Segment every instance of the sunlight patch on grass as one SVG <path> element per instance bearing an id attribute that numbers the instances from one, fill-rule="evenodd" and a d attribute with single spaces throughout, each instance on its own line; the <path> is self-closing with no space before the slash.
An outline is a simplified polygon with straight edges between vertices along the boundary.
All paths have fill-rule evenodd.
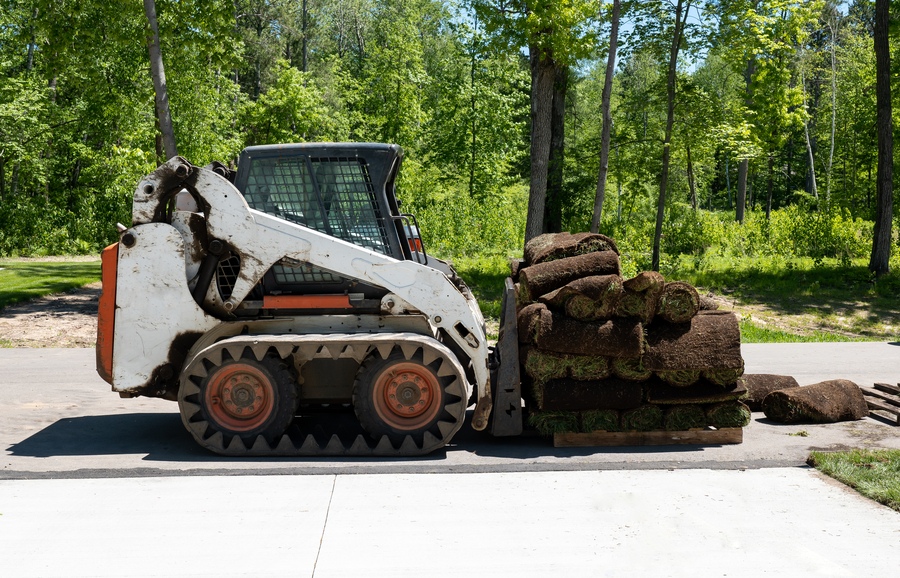
<path id="1" fill-rule="evenodd" d="M 8 305 L 33 299 L 50 294 L 62 292 L 100 280 L 100 261 L 76 261 L 54 262 L 37 261 L 19 262 L 0 262 L 0 309 Z"/>

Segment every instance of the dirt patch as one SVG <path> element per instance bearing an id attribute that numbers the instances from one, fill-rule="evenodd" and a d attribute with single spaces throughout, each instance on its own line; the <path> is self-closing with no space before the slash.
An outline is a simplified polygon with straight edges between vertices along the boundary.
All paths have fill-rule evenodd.
<path id="1" fill-rule="evenodd" d="M 27 302 L 9 306 L 0 311 L 0 347 L 94 347 L 96 339 L 98 302 L 102 285 L 100 281 L 68 292 L 50 295 Z"/>

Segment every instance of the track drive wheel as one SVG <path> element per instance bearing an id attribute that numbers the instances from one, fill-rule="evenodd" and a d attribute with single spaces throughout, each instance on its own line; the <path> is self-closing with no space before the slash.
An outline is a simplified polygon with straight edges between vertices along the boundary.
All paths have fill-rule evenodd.
<path id="1" fill-rule="evenodd" d="M 435 426 L 444 413 L 444 407 L 449 401 L 439 378 L 431 367 L 424 365 L 420 353 L 407 360 L 401 351 L 395 351 L 385 359 L 374 356 L 368 358 L 360 367 L 353 388 L 353 407 L 362 427 L 376 440 L 385 434 L 396 443 L 409 435 L 419 437 Z"/>
<path id="2" fill-rule="evenodd" d="M 258 361 L 250 355 L 249 349 L 242 358 L 225 360 L 218 366 L 212 369 L 199 385 L 200 391 L 198 398 L 201 414 L 213 430 L 221 432 L 227 437 L 238 436 L 251 444 L 259 434 L 271 442 L 281 436 L 292 421 L 298 404 L 298 396 L 294 379 L 284 363 L 275 357 L 267 356 Z"/>

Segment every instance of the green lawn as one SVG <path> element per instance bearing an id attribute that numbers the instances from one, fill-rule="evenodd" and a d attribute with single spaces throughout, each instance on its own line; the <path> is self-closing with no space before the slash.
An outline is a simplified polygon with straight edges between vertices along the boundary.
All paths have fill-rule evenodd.
<path id="1" fill-rule="evenodd" d="M 900 511 L 900 450 L 853 450 L 845 452 L 812 452 L 807 463 L 812 466 L 857 490 L 863 495 L 879 502 L 895 510 Z"/>
<path id="2" fill-rule="evenodd" d="M 67 261 L 53 262 L 31 261 L 0 261 L 0 309 L 12 304 L 29 300 L 49 294 L 62 292 L 100 280 L 100 261 Z"/>

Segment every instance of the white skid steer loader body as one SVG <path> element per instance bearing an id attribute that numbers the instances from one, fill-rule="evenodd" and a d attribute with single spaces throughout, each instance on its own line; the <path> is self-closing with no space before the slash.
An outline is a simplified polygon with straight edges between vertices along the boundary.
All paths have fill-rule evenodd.
<path id="1" fill-rule="evenodd" d="M 413 261 L 402 261 L 250 208 L 239 191 L 227 180 L 209 170 L 192 166 L 189 171 L 198 171 L 193 187 L 206 209 L 207 238 L 223 240 L 241 259 L 240 271 L 229 298 L 223 302 L 212 282 L 203 305 L 217 316 L 210 315 L 193 301 L 186 270 L 197 271 L 189 250 L 186 254 L 185 239 L 175 226 L 153 221 L 158 208 L 158 170 L 140 181 L 134 199 L 133 226 L 121 235 L 132 234 L 131 246 L 119 245 L 113 358 L 113 390 L 127 392 L 146 385 L 153 369 L 165 364 L 180 334 L 204 333 L 228 318 L 273 264 L 287 258 L 386 289 L 392 293 L 382 300 L 384 313 L 421 312 L 435 329 L 442 328 L 471 360 L 479 398 L 489 404 L 490 392 L 487 345 L 483 327 L 483 318 L 474 298 L 465 296 L 443 272 Z M 160 168 L 176 172 L 184 162 L 176 156 Z"/>

